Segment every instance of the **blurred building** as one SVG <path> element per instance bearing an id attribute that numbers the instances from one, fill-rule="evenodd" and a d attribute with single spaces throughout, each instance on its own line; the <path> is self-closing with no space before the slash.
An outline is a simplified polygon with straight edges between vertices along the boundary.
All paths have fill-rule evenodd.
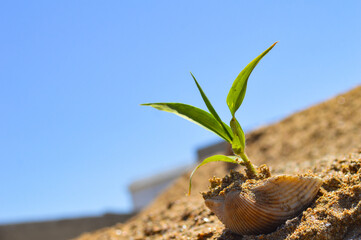
<path id="1" fill-rule="evenodd" d="M 138 180 L 132 183 L 129 187 L 131 193 L 133 204 L 133 211 L 137 212 L 146 206 L 154 199 L 164 190 L 171 185 L 173 181 L 191 169 L 190 165 L 174 169 L 146 178 Z"/>
<path id="2" fill-rule="evenodd" d="M 209 145 L 203 148 L 201 148 L 197 150 L 197 154 L 198 162 L 202 161 L 203 160 L 208 157 L 219 154 L 224 155 L 233 155 L 233 152 L 230 144 L 226 142 L 222 141 L 211 145 Z"/>
<path id="3" fill-rule="evenodd" d="M 53 221 L 33 222 L 16 224 L 0 225 L 0 240 L 62 240 L 71 239 L 76 237 L 83 233 L 92 231 L 97 230 L 101 228 L 110 226 L 114 225 L 118 223 L 124 222 L 130 218 L 134 214 L 107 214 L 97 217 L 88 217 L 72 219 L 59 220 Z"/>
<path id="4" fill-rule="evenodd" d="M 82 218 L 58 220 L 52 221 L 34 222 L 4 225 L 0 225 L 0 240 L 62 240 L 75 238 L 83 233 L 93 231 L 102 228 L 125 222 L 132 216 L 146 206 L 160 193 L 168 187 L 179 177 L 194 168 L 197 163 L 190 166 L 185 166 L 163 172 L 159 174 L 133 182 L 129 187 L 132 196 L 134 209 L 133 214 L 107 214 L 97 217 L 86 217 Z M 212 155 L 219 154 L 229 155 L 231 151 L 229 144 L 225 142 L 221 142 L 199 149 L 197 153 L 198 162 Z"/>
<path id="5" fill-rule="evenodd" d="M 133 204 L 133 208 L 135 212 L 139 211 L 146 206 L 151 202 L 163 191 L 173 183 L 177 178 L 193 169 L 196 166 L 193 164 L 191 165 L 182 167 L 163 172 L 159 174 L 146 178 L 138 180 L 132 183 L 129 187 L 131 193 Z M 197 152 L 197 162 L 201 161 L 206 158 L 213 155 L 220 154 L 228 155 L 232 153 L 230 146 L 227 142 L 220 142 L 200 149 Z"/>

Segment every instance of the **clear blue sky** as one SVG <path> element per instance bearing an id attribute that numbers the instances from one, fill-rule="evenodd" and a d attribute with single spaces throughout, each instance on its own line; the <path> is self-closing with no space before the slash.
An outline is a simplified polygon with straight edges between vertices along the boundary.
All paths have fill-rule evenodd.
<path id="1" fill-rule="evenodd" d="M 166 1 L 2 1 L 0 11 L 0 222 L 5 223 L 99 214 L 108 211 L 130 211 L 131 203 L 127 187 L 134 180 L 193 162 L 196 149 L 219 140 L 216 136 L 197 126 L 173 115 L 139 106 L 140 103 L 165 101 L 186 103 L 205 108 L 188 71 L 193 72 L 224 121 L 228 122 L 230 115 L 225 102 L 227 93 L 234 79 L 247 63 L 276 41 L 281 41 L 262 61 L 251 76 L 245 101 L 237 116 L 245 129 L 249 130 L 274 121 L 352 88 L 361 83 L 361 1 L 355 1 L 187 1 Z"/>

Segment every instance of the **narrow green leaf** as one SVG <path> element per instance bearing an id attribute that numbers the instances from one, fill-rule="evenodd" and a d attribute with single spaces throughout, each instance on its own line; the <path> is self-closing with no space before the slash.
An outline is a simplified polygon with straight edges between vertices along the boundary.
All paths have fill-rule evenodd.
<path id="1" fill-rule="evenodd" d="M 248 79 L 253 70 L 262 58 L 275 46 L 277 42 L 276 42 L 252 61 L 242 70 L 233 83 L 232 87 L 231 88 L 227 97 L 227 104 L 233 116 L 235 115 L 235 113 L 241 105 L 245 96 L 247 85 Z"/>
<path id="2" fill-rule="evenodd" d="M 238 155 L 239 155 L 244 152 L 245 144 L 245 136 L 243 130 L 235 117 L 233 117 L 230 123 L 231 128 L 233 132 L 233 136 L 234 136 L 232 143 L 232 148 L 235 154 Z"/>
<path id="3" fill-rule="evenodd" d="M 222 126 L 222 127 L 226 132 L 229 138 L 232 140 L 232 133 L 228 126 L 223 122 L 215 110 L 207 97 L 201 87 L 192 73 L 190 73 L 194 80 L 201 95 L 203 100 L 207 107 L 210 112 L 214 117 Z"/>
<path id="4" fill-rule="evenodd" d="M 200 167 L 210 162 L 214 162 L 218 161 L 234 163 L 236 164 L 240 164 L 240 162 L 236 160 L 239 158 L 233 156 L 215 155 L 210 157 L 209 157 L 203 160 L 192 172 L 190 176 L 189 185 L 189 190 L 188 195 L 192 194 L 191 193 L 191 191 L 192 183 L 191 185 L 192 178 L 194 174 L 198 169 Z"/>
<path id="5" fill-rule="evenodd" d="M 203 110 L 190 105 L 179 103 L 149 103 L 147 104 L 140 104 L 146 106 L 150 106 L 160 110 L 173 113 L 178 115 L 203 127 L 210 131 L 215 133 L 228 142 L 231 143 L 231 139 L 229 137 L 227 133 L 223 128 L 221 124 L 209 113 Z"/>

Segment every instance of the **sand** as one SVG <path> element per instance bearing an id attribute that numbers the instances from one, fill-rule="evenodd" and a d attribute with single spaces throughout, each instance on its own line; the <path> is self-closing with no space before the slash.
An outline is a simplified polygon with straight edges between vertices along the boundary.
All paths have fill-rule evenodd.
<path id="1" fill-rule="evenodd" d="M 208 180 L 214 176 L 222 178 L 228 173 L 228 165 L 221 163 L 212 163 L 201 168 L 195 175 L 193 183 L 193 193 L 190 198 L 185 196 L 189 175 L 187 174 L 178 179 L 173 185 L 159 196 L 154 202 L 135 217 L 125 224 L 119 224 L 112 227 L 81 235 L 77 240 L 144 239 L 361 239 L 361 211 L 360 160 L 361 138 L 361 87 L 357 87 L 349 92 L 335 97 L 327 101 L 292 115 L 278 123 L 260 128 L 247 135 L 247 146 L 246 151 L 252 162 L 257 165 L 266 164 L 270 167 L 272 175 L 283 174 L 297 174 L 310 172 L 322 178 L 324 182 L 320 191 L 311 206 L 298 216 L 287 221 L 271 234 L 255 236 L 242 236 L 234 234 L 227 230 L 214 214 L 205 207 L 200 191 L 206 191 L 209 185 Z M 240 167 L 236 171 L 243 171 Z"/>

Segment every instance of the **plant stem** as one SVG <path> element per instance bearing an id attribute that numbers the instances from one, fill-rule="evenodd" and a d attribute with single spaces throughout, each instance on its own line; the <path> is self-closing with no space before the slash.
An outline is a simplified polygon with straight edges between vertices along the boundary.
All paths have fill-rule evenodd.
<path id="1" fill-rule="evenodd" d="M 253 176 L 257 176 L 257 172 L 256 170 L 250 161 L 247 156 L 244 152 L 241 152 L 239 155 L 242 159 L 243 160 L 248 171 L 252 173 L 253 174 L 255 175 Z"/>

